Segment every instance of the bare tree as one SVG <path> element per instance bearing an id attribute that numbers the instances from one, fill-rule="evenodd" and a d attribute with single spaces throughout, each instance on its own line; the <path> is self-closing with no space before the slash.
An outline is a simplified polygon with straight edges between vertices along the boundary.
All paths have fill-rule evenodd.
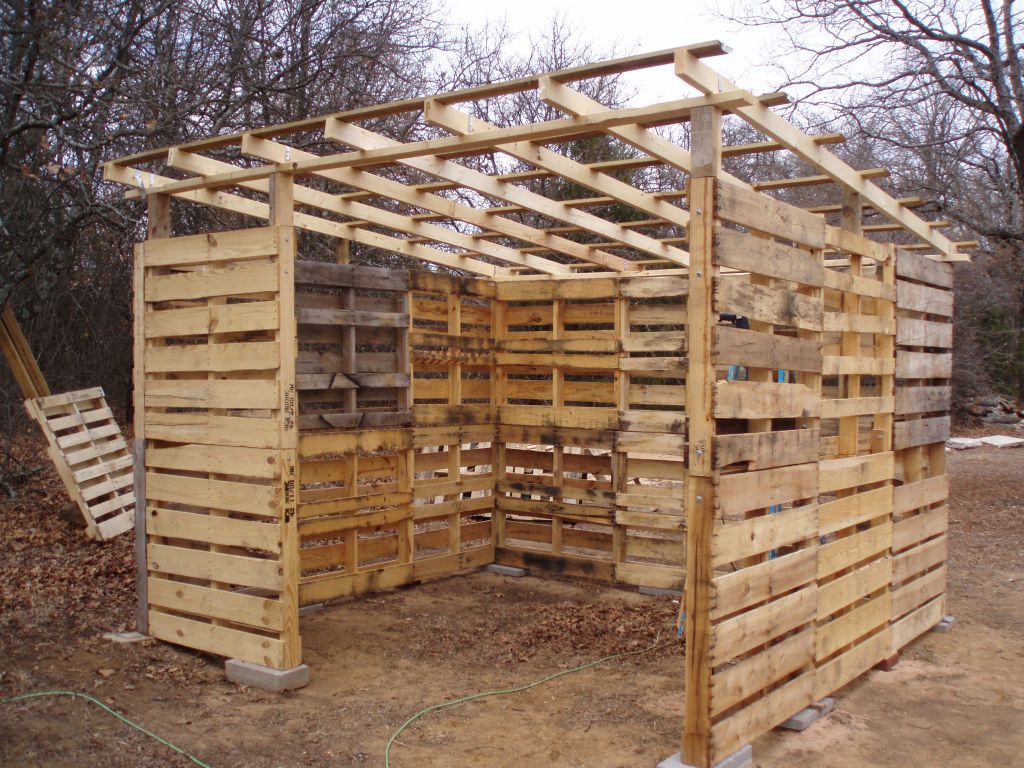
<path id="1" fill-rule="evenodd" d="M 895 171 L 892 181 L 896 192 L 935 200 L 933 212 L 978 235 L 981 245 L 972 264 L 958 267 L 957 387 L 960 398 L 991 387 L 1024 397 L 1024 146 L 1024 15 L 1011 0 L 798 0 L 778 0 L 773 3 L 749 5 L 730 16 L 747 25 L 771 26 L 781 44 L 773 53 L 783 86 L 800 97 L 804 120 L 844 132 L 862 145 L 863 154 Z"/>

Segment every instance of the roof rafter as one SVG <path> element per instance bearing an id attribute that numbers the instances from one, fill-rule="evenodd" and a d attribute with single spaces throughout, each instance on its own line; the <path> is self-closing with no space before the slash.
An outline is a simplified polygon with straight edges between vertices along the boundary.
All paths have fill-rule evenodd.
<path id="1" fill-rule="evenodd" d="M 496 229 L 506 236 L 532 243 L 548 250 L 582 260 L 601 264 L 617 271 L 633 269 L 623 258 L 556 236 L 547 234 L 525 224 L 494 216 L 482 210 L 430 193 L 417 191 L 408 186 L 365 171 L 347 168 L 320 171 L 316 175 L 363 189 L 369 189 L 396 200 L 440 214 L 444 218 L 464 221 L 482 229 Z M 301 158 L 308 154 L 277 142 L 252 136 L 243 138 L 242 153 L 275 162 L 287 153 Z M 390 141 L 371 132 L 365 131 L 372 137 Z M 412 220 L 422 220 L 419 215 L 415 215 Z"/>
<path id="2" fill-rule="evenodd" d="M 855 170 L 826 149 L 816 144 L 789 122 L 759 103 L 737 107 L 733 112 L 766 135 L 784 144 L 795 154 L 830 176 L 847 188 L 860 194 L 864 200 L 885 216 L 901 224 L 923 241 L 936 249 L 943 260 L 967 259 L 957 253 L 957 246 L 913 213 L 897 203 L 893 198 L 871 182 L 859 176 Z M 676 75 L 709 97 L 716 93 L 731 92 L 736 87 L 733 83 L 684 49 L 679 49 L 676 55 L 675 67 Z"/>
<path id="3" fill-rule="evenodd" d="M 575 161 L 535 142 L 524 141 L 496 145 L 495 149 L 538 167 L 553 171 L 562 177 L 582 186 L 604 193 L 611 199 L 641 211 L 661 217 L 675 225 L 685 227 L 689 222 L 689 213 L 631 185 L 590 169 Z M 612 226 L 600 225 L 602 234 L 655 256 L 668 259 L 684 266 L 688 265 L 689 259 L 687 252 L 671 248 L 648 237 L 631 231 L 618 224 L 598 219 Z M 444 127 L 461 135 L 471 134 L 481 130 L 490 130 L 495 127 L 450 106 L 429 101 L 424 115 L 427 121 Z M 573 218 L 578 219 L 579 213 L 568 207 Z M 577 226 L 585 226 L 564 217 Z"/>

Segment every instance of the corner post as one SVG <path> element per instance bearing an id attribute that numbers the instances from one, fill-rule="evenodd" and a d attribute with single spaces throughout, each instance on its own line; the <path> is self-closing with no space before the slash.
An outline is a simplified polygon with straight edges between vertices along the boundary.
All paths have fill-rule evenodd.
<path id="1" fill-rule="evenodd" d="M 285 669 L 299 667 L 302 659 L 298 612 L 299 562 L 299 540 L 297 528 L 298 478 L 297 454 L 298 434 L 298 406 L 295 382 L 295 370 L 297 354 L 297 324 L 295 310 L 295 260 L 297 245 L 295 238 L 293 204 L 294 183 L 292 174 L 277 172 L 270 177 L 270 226 L 275 229 L 277 238 L 279 325 L 278 335 L 280 362 L 278 373 L 279 403 L 279 441 L 281 478 L 279 487 L 281 518 L 281 543 L 280 566 L 283 581 L 280 599 L 283 604 L 284 622 L 280 637 L 285 646 L 283 665 Z"/>
<path id="2" fill-rule="evenodd" d="M 688 431 L 686 500 L 687 520 L 687 550 L 685 600 L 685 708 L 682 747 L 683 762 L 698 768 L 709 768 L 712 758 L 710 690 L 712 669 L 710 615 L 714 602 L 714 593 L 711 548 L 714 519 L 716 484 L 713 459 L 715 370 L 713 357 L 714 329 L 718 319 L 714 304 L 714 291 L 718 271 L 714 256 L 714 212 L 716 200 L 716 181 L 721 161 L 721 110 L 707 105 L 692 112 L 692 170 L 689 182 L 688 198 L 691 218 L 689 227 L 690 269 L 687 311 L 688 370 L 686 384 L 686 404 Z"/>
<path id="3" fill-rule="evenodd" d="M 146 350 L 145 331 L 145 243 L 136 246 L 133 279 L 133 433 L 136 577 L 137 608 L 136 617 L 137 631 L 142 634 L 149 633 L 148 608 L 148 570 L 146 516 L 145 395 L 145 354 Z M 164 239 L 171 237 L 170 195 L 155 193 L 146 196 L 148 217 L 147 240 Z"/>

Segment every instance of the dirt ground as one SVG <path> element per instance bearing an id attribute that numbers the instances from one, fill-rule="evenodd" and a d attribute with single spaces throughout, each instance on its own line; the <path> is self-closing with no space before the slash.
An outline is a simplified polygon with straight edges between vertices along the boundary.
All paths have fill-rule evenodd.
<path id="1" fill-rule="evenodd" d="M 649 767 L 678 748 L 682 709 L 682 653 L 670 633 L 677 606 L 670 600 L 576 582 L 506 578 L 480 572 L 344 603 L 302 618 L 305 656 L 314 673 L 309 687 L 280 696 L 226 683 L 219 660 L 153 641 L 123 647 L 101 639 L 103 632 L 133 628 L 133 557 L 128 536 L 106 545 L 89 544 L 57 508 L 65 506 L 63 491 L 42 455 L 25 448 L 24 465 L 47 467 L 16 487 L 19 499 L 0 503 L 0 697 L 47 689 L 71 689 L 90 693 L 216 768 L 279 766 L 383 766 L 385 741 L 405 719 L 423 708 L 471 693 L 516 686 L 616 652 L 659 648 L 567 676 L 525 692 L 476 702 L 428 715 L 400 735 L 391 752 L 392 767 L 524 766 Z M 948 454 L 952 485 L 949 611 L 958 618 L 952 633 L 928 634 L 908 648 L 893 672 L 873 672 L 839 692 L 836 712 L 804 733 L 772 732 L 754 744 L 755 763 L 762 768 L 812 766 L 1024 766 L 1024 451 L 987 448 Z M 0 766 L 186 766 L 192 763 L 82 701 L 54 698 L 0 706 Z"/>

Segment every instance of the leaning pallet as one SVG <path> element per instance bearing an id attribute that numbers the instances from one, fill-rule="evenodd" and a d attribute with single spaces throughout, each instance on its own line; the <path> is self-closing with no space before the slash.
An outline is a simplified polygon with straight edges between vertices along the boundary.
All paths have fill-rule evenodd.
<path id="1" fill-rule="evenodd" d="M 108 540 L 134 527 L 133 456 L 107 403 L 101 387 L 26 400 L 25 405 L 29 414 L 39 425 L 47 440 L 48 452 L 72 500 L 79 506 L 87 526 L 86 533 L 91 539 Z"/>

